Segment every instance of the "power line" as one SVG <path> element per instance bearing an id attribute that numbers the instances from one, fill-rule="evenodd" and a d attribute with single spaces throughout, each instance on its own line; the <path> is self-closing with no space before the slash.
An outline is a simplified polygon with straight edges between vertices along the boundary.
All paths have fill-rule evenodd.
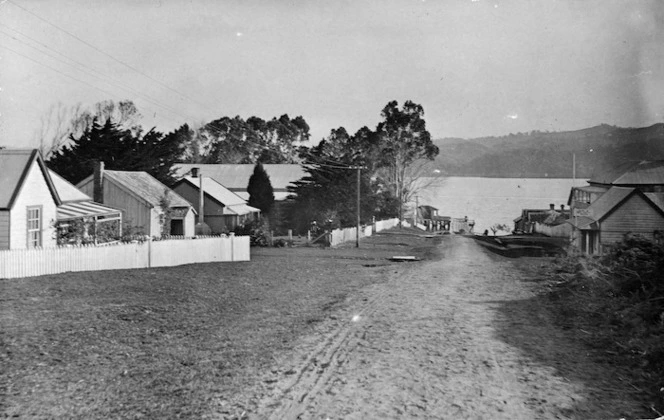
<path id="1" fill-rule="evenodd" d="M 40 62 L 32 58 L 4 45 L 0 44 L 0 47 L 8 50 L 16 54 L 36 63 L 50 69 L 55 72 L 65 76 L 78 82 L 82 83 L 100 91 L 108 95 L 118 97 L 117 95 L 100 88 L 91 84 L 87 82 L 74 77 L 70 75 L 60 71 L 46 64 Z"/>
<path id="2" fill-rule="evenodd" d="M 37 51 L 62 63 L 75 68 L 76 70 L 83 71 L 89 75 L 98 78 L 103 82 L 120 88 L 142 97 L 153 104 L 173 114 L 183 118 L 196 120 L 190 116 L 186 116 L 180 113 L 176 110 L 160 103 L 155 99 L 146 94 L 140 92 L 118 80 L 103 73 L 63 54 L 36 40 L 14 29 L 7 27 L 11 30 L 16 32 L 42 46 L 69 60 L 82 68 L 79 68 L 49 53 L 29 44 L 18 38 L 1 30 L 0 33 L 13 39 Z M 114 81 L 113 83 L 103 79 L 104 77 Z"/>
<path id="3" fill-rule="evenodd" d="M 175 89 L 160 81 L 137 69 L 131 65 L 115 57 L 68 31 L 40 16 L 11 0 L 5 0 L 8 2 L 29 14 L 61 31 L 89 47 L 124 66 L 149 79 L 184 98 L 197 104 L 205 108 L 209 107 L 196 100 L 191 98 Z"/>

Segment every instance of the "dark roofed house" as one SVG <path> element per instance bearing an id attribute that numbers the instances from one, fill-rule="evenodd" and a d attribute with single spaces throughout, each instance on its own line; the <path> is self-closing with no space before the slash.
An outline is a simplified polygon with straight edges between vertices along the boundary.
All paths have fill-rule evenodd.
<path id="1" fill-rule="evenodd" d="M 138 228 L 144 234 L 153 237 L 160 237 L 166 234 L 175 235 L 181 235 L 190 237 L 195 235 L 195 211 L 189 202 L 146 172 L 136 171 L 124 171 L 104 170 L 102 162 L 96 169 L 94 173 L 79 183 L 76 187 L 87 194 L 95 197 L 95 201 L 115 207 L 123 210 L 125 220 L 132 227 Z M 170 222 L 166 227 L 164 218 L 170 214 Z M 162 207 L 168 201 L 168 210 Z"/>
<path id="2" fill-rule="evenodd" d="M 569 218 L 570 214 L 570 210 L 561 205 L 559 210 L 555 210 L 555 204 L 550 204 L 550 209 L 523 209 L 521 215 L 514 220 L 514 232 L 535 233 L 535 227 L 539 224 L 550 226 L 554 226 L 559 225 Z"/>

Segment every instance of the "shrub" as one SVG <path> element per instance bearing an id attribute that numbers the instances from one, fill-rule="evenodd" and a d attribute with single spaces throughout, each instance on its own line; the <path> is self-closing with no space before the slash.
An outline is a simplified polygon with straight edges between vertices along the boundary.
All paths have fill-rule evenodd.
<path id="1" fill-rule="evenodd" d="M 658 398 L 658 404 L 664 404 L 664 400 L 659 390 L 664 387 L 664 275 L 664 246 L 640 236 L 629 235 L 610 249 L 604 257 L 598 259 L 581 255 L 571 255 L 555 260 L 553 270 L 548 272 L 548 279 L 559 314 L 567 317 L 565 323 L 582 325 L 591 323 L 595 342 L 599 346 L 613 347 L 616 353 L 624 355 L 641 374 Z"/>
<path id="2" fill-rule="evenodd" d="M 265 225 L 260 221 L 251 221 L 239 226 L 234 229 L 234 233 L 237 235 L 250 236 L 250 246 L 254 246 L 267 247 L 270 243 L 269 239 L 269 235 L 266 230 Z"/>

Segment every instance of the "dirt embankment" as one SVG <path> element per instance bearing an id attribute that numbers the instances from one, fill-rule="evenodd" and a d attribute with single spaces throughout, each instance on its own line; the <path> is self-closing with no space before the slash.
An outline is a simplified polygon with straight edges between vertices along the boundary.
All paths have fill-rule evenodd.
<path id="1" fill-rule="evenodd" d="M 401 275 L 392 275 L 387 282 L 366 287 L 344 308 L 319 325 L 313 333 L 302 338 L 295 353 L 283 354 L 263 380 L 263 398 L 253 413 L 257 418 L 286 419 L 450 418 L 561 419 L 614 419 L 648 413 L 631 395 L 635 391 L 619 379 L 619 370 L 595 362 L 583 344 L 572 340 L 552 322 L 552 314 L 540 305 L 518 265 L 524 261 L 504 259 L 481 250 L 473 241 L 460 237 L 450 237 L 440 246 L 444 258 L 419 264 Z"/>

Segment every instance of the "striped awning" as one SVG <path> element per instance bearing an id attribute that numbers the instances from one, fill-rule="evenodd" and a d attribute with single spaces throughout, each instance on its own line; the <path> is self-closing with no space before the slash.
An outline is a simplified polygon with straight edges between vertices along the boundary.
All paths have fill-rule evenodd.
<path id="1" fill-rule="evenodd" d="M 89 217 L 105 217 L 103 218 L 121 219 L 122 213 L 120 210 L 109 207 L 90 201 L 84 201 L 78 202 L 65 203 L 57 208 L 57 221 L 63 221 Z"/>

